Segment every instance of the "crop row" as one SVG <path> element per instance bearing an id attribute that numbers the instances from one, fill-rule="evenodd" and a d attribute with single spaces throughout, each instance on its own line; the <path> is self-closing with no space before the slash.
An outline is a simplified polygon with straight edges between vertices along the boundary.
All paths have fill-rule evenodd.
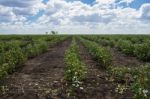
<path id="1" fill-rule="evenodd" d="M 4 43 L 6 42 L 1 42 L 0 45 L 1 43 L 0 50 L 0 79 L 1 79 L 5 78 L 8 74 L 13 72 L 17 68 L 21 66 L 28 58 L 36 56 L 46 51 L 50 43 L 50 45 L 52 45 L 65 39 L 65 37 L 53 37 L 54 39 L 55 40 L 51 39 L 50 41 L 44 38 L 40 38 L 30 42 L 24 43 L 26 42 L 22 42 L 14 41 L 8 42 Z M 22 46 L 23 45 L 25 46 Z"/>
<path id="2" fill-rule="evenodd" d="M 79 53 L 79 48 L 75 40 L 76 39 L 73 39 L 71 44 L 67 50 L 65 54 L 65 62 L 66 66 L 65 71 L 65 78 L 68 83 L 69 87 L 71 84 L 71 89 L 74 88 L 72 89 L 77 88 L 83 88 L 81 87 L 82 81 L 85 77 L 86 71 L 86 67 L 85 65 L 81 60 Z"/>
<path id="3" fill-rule="evenodd" d="M 120 85 L 115 88 L 117 89 L 116 92 L 119 92 L 121 94 L 128 90 L 130 90 L 134 95 L 133 99 L 149 99 L 150 97 L 150 81 L 149 77 L 150 73 L 149 74 L 150 68 L 150 66 L 148 65 L 145 66 L 142 66 L 134 68 L 120 67 L 111 67 L 110 71 L 109 69 L 109 74 L 112 81 L 114 81 L 118 83 L 119 82 L 121 82 L 121 84 L 118 84 Z"/>
<path id="4" fill-rule="evenodd" d="M 91 39 L 97 41 L 97 40 L 102 41 L 107 41 L 105 42 L 110 41 L 111 41 L 111 40 L 115 42 L 117 42 L 119 40 L 128 40 L 132 42 L 134 44 L 139 44 L 147 42 L 149 39 L 150 41 L 150 36 L 148 35 L 91 35 L 89 36 L 83 36 L 87 38 L 87 39 Z"/>
<path id="5" fill-rule="evenodd" d="M 149 37 L 150 38 L 149 36 L 146 38 L 144 38 L 137 36 L 139 37 L 133 36 L 135 37 L 128 37 L 128 36 L 125 38 L 121 37 L 123 38 L 115 38 L 117 37 L 113 38 L 112 36 L 112 38 L 108 36 L 107 38 L 107 36 L 103 37 L 99 36 L 95 37 L 97 36 L 90 36 L 92 37 L 86 36 L 85 37 L 85 38 L 96 42 L 102 44 L 104 46 L 116 47 L 118 50 L 123 52 L 124 53 L 128 55 L 131 55 L 136 57 L 141 60 L 148 62 L 150 61 L 150 40 L 147 38 Z"/>
<path id="6" fill-rule="evenodd" d="M 149 65 L 137 67 L 137 68 L 119 67 L 115 67 L 109 64 L 111 64 L 112 57 L 111 59 L 111 54 L 108 50 L 103 48 L 103 47 L 96 43 L 92 41 L 86 40 L 82 38 L 80 38 L 81 41 L 87 49 L 91 55 L 97 59 L 97 61 L 104 65 L 103 61 L 108 62 L 105 66 L 106 68 L 109 67 L 107 70 L 109 77 L 109 79 L 106 79 L 117 83 L 115 91 L 121 94 L 122 94 L 127 91 L 131 91 L 134 95 L 133 98 L 138 99 L 149 99 L 150 97 L 150 81 L 149 77 L 150 73 L 149 74 L 150 68 L 150 66 Z"/>
<path id="7" fill-rule="evenodd" d="M 112 64 L 112 57 L 110 52 L 105 48 L 101 46 L 94 42 L 87 40 L 86 40 L 82 38 L 80 38 L 80 39 L 83 44 L 87 49 L 92 56 L 94 56 L 94 57 L 101 65 L 103 67 L 106 69 L 108 69 Z"/>
<path id="8" fill-rule="evenodd" d="M 125 40 L 119 40 L 117 44 L 117 48 L 124 53 L 128 55 L 132 55 L 136 57 L 141 60 L 146 61 L 150 61 L 150 41 L 145 43 L 139 44 L 134 44 L 129 41 Z"/>

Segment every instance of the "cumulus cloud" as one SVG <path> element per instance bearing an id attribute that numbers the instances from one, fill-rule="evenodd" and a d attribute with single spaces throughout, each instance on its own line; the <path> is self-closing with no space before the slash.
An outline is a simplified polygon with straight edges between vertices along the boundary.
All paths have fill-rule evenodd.
<path id="1" fill-rule="evenodd" d="M 114 19 L 115 15 L 115 14 L 112 13 L 111 15 L 111 13 L 102 15 L 98 13 L 92 13 L 88 15 L 86 15 L 74 16 L 72 19 L 74 20 L 72 21 L 79 22 L 80 24 L 84 23 L 88 23 L 86 22 L 91 23 L 108 23 L 112 21 Z"/>
<path id="2" fill-rule="evenodd" d="M 0 4 L 0 22 L 9 22 L 18 21 L 22 21 L 22 22 L 26 20 L 27 19 L 21 16 L 16 16 L 14 12 L 13 14 L 13 9 L 8 7 L 2 6 Z"/>
<path id="3" fill-rule="evenodd" d="M 105 4 L 111 4 L 116 2 L 116 0 L 96 0 L 96 3 Z"/>
<path id="4" fill-rule="evenodd" d="M 36 4 L 39 4 L 43 1 L 41 0 L 1 0 L 0 3 L 1 5 L 11 7 L 24 7 L 22 8 L 26 7 L 30 7 Z"/>
<path id="5" fill-rule="evenodd" d="M 138 11 L 137 11 L 134 9 L 128 7 L 128 8 L 121 9 L 123 8 L 112 9 L 108 7 L 99 6 L 99 4 L 96 4 L 92 6 L 85 4 L 79 1 L 69 2 L 69 3 L 63 0 L 52 0 L 47 3 L 47 8 L 45 9 L 50 9 L 45 11 L 45 15 L 44 15 L 40 18 L 39 18 L 38 22 L 42 23 L 46 22 L 47 23 L 55 23 L 59 24 L 63 23 L 62 21 L 66 21 L 68 22 L 64 22 L 65 23 L 69 22 L 74 23 L 72 22 L 76 23 L 78 22 L 79 24 L 86 23 L 98 23 L 96 24 L 102 23 L 106 23 L 106 24 L 115 20 L 118 20 L 128 18 L 130 19 L 135 18 L 138 16 Z M 100 2 L 105 2 L 101 0 L 100 0 Z M 128 14 L 129 13 L 131 14 Z"/>
<path id="6" fill-rule="evenodd" d="M 0 24 L 1 30 L 5 31 L 9 28 L 7 27 L 12 28 L 9 30 L 18 30 L 18 32 L 24 32 L 24 33 L 29 31 L 34 32 L 41 32 L 53 29 L 58 30 L 58 31 L 67 33 L 70 32 L 77 33 L 75 32 L 86 33 L 137 33 L 144 32 L 146 33 L 149 29 L 149 23 L 142 20 L 150 20 L 150 4 L 143 4 L 139 10 L 132 8 L 128 6 L 127 7 L 123 7 L 117 6 L 122 3 L 126 3 L 128 5 L 134 1 L 135 0 L 120 0 L 122 1 L 116 0 L 95 0 L 95 4 L 94 2 L 93 5 L 89 5 L 81 2 L 81 0 L 50 0 L 46 3 L 43 3 L 43 0 L 0 0 Z M 34 21 L 30 20 L 27 18 L 31 16 L 35 16 L 38 18 Z M 36 15 L 39 14 L 39 10 L 43 10 L 43 13 L 37 17 Z"/>
<path id="7" fill-rule="evenodd" d="M 146 3 L 148 4 L 143 4 L 140 9 L 141 16 L 140 17 L 141 19 L 150 20 L 150 3 Z"/>
<path id="8" fill-rule="evenodd" d="M 0 0 L 0 5 L 3 5 L 1 6 L 12 8 L 14 13 L 17 15 L 35 15 L 36 14 L 41 10 L 45 8 L 45 6 L 42 2 L 42 0 Z"/>
<path id="9" fill-rule="evenodd" d="M 3 7 L 5 6 L 0 6 L 0 22 L 7 22 L 15 20 L 15 14 L 13 13 L 11 8 Z M 5 8 L 5 9 L 4 10 L 4 8 Z"/>
<path id="10" fill-rule="evenodd" d="M 122 0 L 118 3 L 120 4 L 121 3 L 126 3 L 127 5 L 127 6 L 134 1 L 136 0 Z"/>

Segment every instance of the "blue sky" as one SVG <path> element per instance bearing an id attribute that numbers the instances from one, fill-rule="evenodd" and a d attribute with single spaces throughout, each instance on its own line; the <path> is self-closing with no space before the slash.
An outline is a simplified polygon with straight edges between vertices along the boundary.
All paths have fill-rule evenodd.
<path id="1" fill-rule="evenodd" d="M 43 4 L 44 2 L 45 4 L 50 0 L 43 0 Z"/>
<path id="2" fill-rule="evenodd" d="M 55 30 L 60 32 L 61 33 L 90 33 L 103 34 L 107 33 L 112 34 L 110 33 L 123 34 L 134 34 L 132 33 L 141 34 L 150 34 L 150 0 L 0 0 L 0 33 L 3 34 L 13 34 L 30 33 L 28 34 L 37 33 L 45 33 L 46 31 Z"/>
<path id="3" fill-rule="evenodd" d="M 139 9 L 142 4 L 146 3 L 150 3 L 150 0 L 134 0 L 129 6 L 133 8 Z M 94 0 L 81 0 L 81 2 L 92 5 L 94 1 L 95 3 L 95 0 Z M 121 0 L 117 0 L 119 1 Z M 45 1 L 46 0 L 44 0 L 44 1 Z"/>
<path id="4" fill-rule="evenodd" d="M 140 8 L 142 4 L 146 3 L 150 3 L 150 0 L 136 0 L 134 1 L 129 5 L 133 8 L 139 9 Z"/>
<path id="5" fill-rule="evenodd" d="M 82 0 L 80 1 L 87 4 L 91 4 L 90 5 L 94 2 L 96 1 L 94 0 Z"/>

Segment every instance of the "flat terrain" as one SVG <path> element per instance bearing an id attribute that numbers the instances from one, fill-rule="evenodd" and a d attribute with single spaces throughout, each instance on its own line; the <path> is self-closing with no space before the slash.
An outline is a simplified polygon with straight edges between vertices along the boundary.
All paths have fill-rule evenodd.
<path id="1" fill-rule="evenodd" d="M 67 99 L 131 99 L 132 95 L 130 92 L 127 92 L 121 95 L 115 92 L 115 89 L 118 82 L 115 82 L 106 80 L 108 76 L 106 71 L 102 68 L 101 64 L 100 64 L 95 60 L 94 59 L 87 51 L 87 49 L 81 44 L 79 44 L 81 59 L 86 65 L 87 67 L 87 71 L 88 69 L 87 74 L 85 80 L 83 82 L 83 89 L 81 90 L 76 90 L 74 96 L 75 97 L 70 97 Z"/>
<path id="2" fill-rule="evenodd" d="M 64 55 L 65 51 L 69 45 L 70 43 L 68 40 L 54 46 L 53 48 L 49 48 L 47 52 L 34 58 L 29 60 L 24 64 L 23 68 L 17 71 L 13 74 L 9 76 L 2 82 L 1 83 L 2 86 L 6 86 L 8 87 L 4 89 L 7 90 L 7 89 L 9 90 L 0 95 L 0 99 L 40 99 L 49 98 L 47 99 L 56 98 L 54 97 L 61 93 L 59 92 L 62 86 L 62 84 L 60 83 L 63 78 L 65 64 L 64 63 Z"/>
<path id="3" fill-rule="evenodd" d="M 112 81 L 108 79 L 107 71 L 102 68 L 101 64 L 96 61 L 88 52 L 86 48 L 79 42 L 78 42 L 81 60 L 87 67 L 87 73 L 82 85 L 83 89 L 79 89 L 75 90 L 75 92 L 73 96 L 69 96 L 67 92 L 68 89 L 64 80 L 64 76 L 65 66 L 64 60 L 65 52 L 71 43 L 71 40 L 66 40 L 62 42 L 50 48 L 49 48 L 47 52 L 29 60 L 25 62 L 23 66 L 15 72 L 7 77 L 7 78 L 0 82 L 2 88 L 4 86 L 3 90 L 0 95 L 0 99 L 130 99 L 134 95 L 129 91 L 128 91 L 123 94 L 119 94 L 114 91 L 116 87 L 119 82 Z M 118 66 L 135 67 L 140 65 L 144 65 L 145 63 L 136 59 L 135 57 L 128 56 L 118 51 L 114 48 L 110 48 L 110 52 L 111 52 L 113 57 L 112 58 L 113 64 L 114 66 Z"/>

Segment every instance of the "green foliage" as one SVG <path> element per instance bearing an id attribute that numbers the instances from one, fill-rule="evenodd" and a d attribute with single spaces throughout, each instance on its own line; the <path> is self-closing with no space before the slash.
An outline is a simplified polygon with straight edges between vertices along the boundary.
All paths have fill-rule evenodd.
<path id="1" fill-rule="evenodd" d="M 118 83 L 116 90 L 116 92 L 120 93 L 121 95 L 124 91 L 128 90 L 132 91 L 134 95 L 133 99 L 150 99 L 150 80 L 149 76 L 150 66 L 143 66 L 135 68 L 119 67 L 111 67 L 109 68 L 110 80 Z M 127 35 L 105 35 L 101 36 L 95 35 L 97 36 L 84 36 L 84 38 L 97 42 L 103 45 L 103 44 L 108 45 L 112 47 L 116 47 L 125 54 L 135 56 L 141 60 L 146 61 L 150 61 L 150 36 L 148 35 Z M 90 52 L 93 53 L 94 50 Z M 88 41 L 87 46 L 89 43 Z M 85 41 L 82 42 L 85 43 Z"/>
<path id="2" fill-rule="evenodd" d="M 135 69 L 133 76 L 134 77 L 134 81 L 131 85 L 131 89 L 134 94 L 135 94 L 134 97 L 136 99 L 149 99 L 150 97 L 150 85 L 149 87 L 150 83 L 150 79 L 149 78 L 148 79 L 149 75 L 150 66 L 145 66 Z"/>
<path id="3" fill-rule="evenodd" d="M 66 39 L 66 36 L 51 36 L 53 37 L 45 36 L 8 36 L 8 38 L 4 36 L 0 36 L 1 39 L 2 37 L 0 44 L 0 79 L 1 79 L 5 78 L 8 74 L 13 72 L 17 68 L 21 66 L 27 59 L 28 58 L 33 57 L 42 53 L 46 51 L 49 46 L 47 45 L 50 44 L 55 44 L 62 41 L 62 40 Z M 47 39 L 52 39 L 49 41 L 47 41 Z M 5 40 L 9 40 L 10 41 L 5 41 Z"/>
<path id="4" fill-rule="evenodd" d="M 1 54 L 4 50 L 4 43 L 2 42 L 0 42 L 0 52 Z"/>
<path id="5" fill-rule="evenodd" d="M 79 87 L 81 83 L 81 82 L 84 78 L 86 73 L 86 69 L 85 64 L 81 62 L 80 56 L 79 53 L 79 49 L 74 39 L 73 39 L 72 43 L 66 52 L 65 57 L 66 68 L 65 69 L 65 79 L 74 87 Z"/>
<path id="6" fill-rule="evenodd" d="M 143 44 L 137 44 L 133 47 L 135 47 L 134 53 L 136 57 L 144 61 L 150 61 L 150 43 L 145 43 Z"/>
<path id="7" fill-rule="evenodd" d="M 124 81 L 124 85 L 134 93 L 134 99 L 149 99 L 150 97 L 150 79 L 148 78 L 149 76 L 150 66 L 146 65 L 148 66 L 143 66 L 135 68 L 119 67 L 111 67 L 111 69 L 110 69 L 109 73 L 111 77 L 112 78 L 116 81 L 124 80 L 122 81 Z"/>
<path id="8" fill-rule="evenodd" d="M 133 55 L 134 53 L 133 54 L 134 48 L 133 44 L 129 41 L 125 40 L 119 40 L 117 44 L 117 48 L 123 52 L 124 53 L 129 55 Z"/>
<path id="9" fill-rule="evenodd" d="M 112 67 L 109 69 L 109 73 L 111 76 L 112 77 L 116 80 L 118 81 L 125 80 L 125 77 L 127 73 L 128 75 L 131 71 L 131 69 L 126 67 Z"/>
<path id="10" fill-rule="evenodd" d="M 13 48 L 13 49 L 1 54 L 0 61 L 0 79 L 4 78 L 7 74 L 12 72 L 26 60 L 26 56 L 25 56 L 22 51 L 19 47 L 17 48 Z"/>
<path id="11" fill-rule="evenodd" d="M 0 65 L 0 80 L 7 76 L 9 68 L 9 64 L 5 63 L 5 64 Z"/>
<path id="12" fill-rule="evenodd" d="M 110 65 L 111 67 L 112 61 L 112 57 L 110 51 L 109 51 L 105 48 L 102 47 L 96 43 L 91 41 L 87 40 L 81 38 L 81 41 L 85 46 L 88 50 L 91 55 L 94 56 L 94 57 L 101 65 L 102 66 L 107 69 L 107 67 L 108 69 Z"/>
<path id="13" fill-rule="evenodd" d="M 48 46 L 47 42 L 43 41 L 40 41 L 36 42 L 32 44 L 28 44 L 24 50 L 28 57 L 34 57 L 38 55 L 47 50 Z"/>

